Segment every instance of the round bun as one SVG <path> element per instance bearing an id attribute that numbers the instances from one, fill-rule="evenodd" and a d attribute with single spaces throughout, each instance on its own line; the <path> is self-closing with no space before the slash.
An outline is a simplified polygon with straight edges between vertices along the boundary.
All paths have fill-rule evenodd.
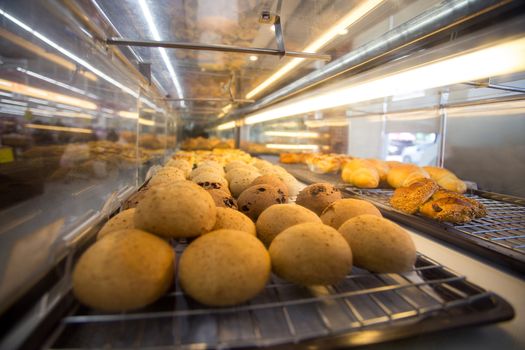
<path id="1" fill-rule="evenodd" d="M 199 237 L 188 246 L 183 253 L 179 265 L 179 281 L 184 291 L 193 298 L 203 304 L 213 306 L 226 306 L 238 304 L 246 301 L 257 295 L 265 286 L 270 276 L 271 265 L 269 255 L 263 244 L 255 237 L 244 232 L 232 230 L 217 230 Z"/>
<path id="2" fill-rule="evenodd" d="M 205 189 L 220 189 L 224 191 L 229 192 L 228 183 L 223 177 L 216 173 L 204 172 L 206 173 L 201 173 L 196 176 L 192 178 L 192 181 L 200 186 Z"/>
<path id="3" fill-rule="evenodd" d="M 334 202 L 327 207 L 325 209 L 320 216 L 323 223 L 337 229 L 346 221 L 354 217 L 365 214 L 375 215 L 382 218 L 380 211 L 372 204 L 364 200 L 345 198 L 347 199 L 341 199 Z"/>
<path id="4" fill-rule="evenodd" d="M 414 265 L 416 258 L 416 248 L 409 234 L 402 228 L 396 224 L 386 219 L 373 215 L 360 215 L 345 222 L 339 229 L 339 231 L 351 246 L 354 257 L 354 261 L 355 265 L 376 273 L 401 273 L 410 270 Z"/>
<path id="5" fill-rule="evenodd" d="M 185 177 L 182 171 L 178 169 L 174 168 L 163 168 L 152 177 L 147 185 L 152 187 L 161 185 L 170 184 L 180 181 L 184 181 Z M 166 169 L 172 169 L 170 170 L 164 170 Z"/>
<path id="6" fill-rule="evenodd" d="M 296 225 L 289 228 L 280 233 L 273 241 L 269 249 L 274 273 L 286 280 L 303 286 L 335 284 L 345 278 L 352 268 L 352 250 L 341 234 L 331 227 L 320 223 L 313 223 L 309 222 Z"/>
<path id="7" fill-rule="evenodd" d="M 227 192 L 222 189 L 207 189 L 207 191 L 212 197 L 214 201 L 216 206 L 219 207 L 229 208 L 237 210 L 237 201 Z"/>
<path id="8" fill-rule="evenodd" d="M 235 168 L 240 167 L 245 167 L 247 164 L 244 162 L 239 160 L 235 160 L 233 161 L 232 161 L 227 164 L 226 164 L 224 168 L 226 172 L 228 172 Z"/>
<path id="9" fill-rule="evenodd" d="M 257 234 L 260 240 L 267 246 L 269 246 L 275 237 L 280 233 L 286 229 L 297 224 L 307 222 L 322 223 L 319 217 L 313 212 L 301 206 L 294 204 L 281 204 L 279 205 L 273 205 L 269 207 L 261 213 L 256 222 Z"/>
<path id="10" fill-rule="evenodd" d="M 328 183 L 315 183 L 308 186 L 299 192 L 296 200 L 296 204 L 300 205 L 309 209 L 316 213 L 317 215 L 321 215 L 321 214 L 325 208 L 337 200 L 342 198 L 340 191 L 332 185 Z"/>
<path id="11" fill-rule="evenodd" d="M 125 229 L 131 229 L 135 228 L 134 224 L 134 220 L 135 208 L 131 208 L 123 211 L 114 216 L 107 222 L 106 222 L 97 235 L 97 240 L 100 239 L 109 233 Z"/>
<path id="12" fill-rule="evenodd" d="M 200 168 L 205 167 L 209 167 L 213 168 L 222 176 L 226 175 L 225 174 L 224 169 L 222 165 L 216 161 L 212 160 L 206 160 L 201 163 L 200 163 L 198 167 Z"/>
<path id="13" fill-rule="evenodd" d="M 248 188 L 253 181 L 259 176 L 257 173 L 253 173 L 251 172 L 242 175 L 238 175 L 232 178 L 229 183 L 229 188 L 231 192 L 234 197 L 239 197 L 239 196 L 244 190 Z"/>
<path id="14" fill-rule="evenodd" d="M 245 215 L 238 211 L 233 209 L 227 208 L 217 207 L 217 216 L 215 226 L 213 227 L 213 231 L 221 229 L 229 229 L 241 231 L 246 232 L 252 235 L 256 236 L 256 228 L 254 223 Z"/>
<path id="15" fill-rule="evenodd" d="M 165 167 L 172 167 L 176 168 L 180 170 L 184 173 L 185 177 L 188 178 L 192 170 L 192 165 L 187 161 L 183 159 L 171 159 L 166 163 Z"/>
<path id="16" fill-rule="evenodd" d="M 216 207 L 212 197 L 208 192 L 199 186 L 189 181 L 181 181 L 170 185 L 149 189 L 142 200 L 136 208 L 135 217 L 135 227 L 157 234 L 168 237 L 193 237 L 209 231 L 213 228 L 216 218 Z"/>
<path id="17" fill-rule="evenodd" d="M 99 310 L 116 312 L 140 308 L 152 303 L 165 293 L 171 285 L 174 273 L 175 255 L 170 245 L 160 238 L 139 230 L 129 229 L 115 232 L 96 242 L 81 256 L 73 271 L 73 291 L 76 297 L 84 304 Z"/>
<path id="18" fill-rule="evenodd" d="M 290 197 L 294 197 L 297 196 L 300 190 L 301 186 L 299 182 L 290 174 L 286 173 L 280 173 L 277 175 L 281 180 L 285 185 L 286 185 L 288 189 L 288 193 Z"/>
<path id="19" fill-rule="evenodd" d="M 205 173 L 208 174 L 214 174 L 218 176 L 223 177 L 223 176 L 216 168 L 208 166 L 201 166 L 203 167 L 198 167 L 192 170 L 190 174 L 189 179 L 193 179 L 196 177 Z"/>
<path id="20" fill-rule="evenodd" d="M 286 203 L 287 199 L 286 195 L 281 190 L 276 187 L 271 185 L 264 184 L 250 187 L 243 191 L 239 197 L 237 203 L 240 211 L 255 221 L 265 209 L 275 204 L 281 204 Z"/>
<path id="21" fill-rule="evenodd" d="M 234 178 L 243 177 L 251 177 L 253 182 L 256 177 L 260 175 L 256 168 L 251 169 L 248 165 L 246 165 L 242 167 L 238 167 L 231 170 L 226 173 L 225 177 L 228 182 L 231 182 Z"/>
<path id="22" fill-rule="evenodd" d="M 263 184 L 267 184 L 272 185 L 280 189 L 288 198 L 288 188 L 278 176 L 273 174 L 269 174 L 265 175 L 262 175 L 256 178 L 250 185 L 250 187 L 253 186 Z"/>

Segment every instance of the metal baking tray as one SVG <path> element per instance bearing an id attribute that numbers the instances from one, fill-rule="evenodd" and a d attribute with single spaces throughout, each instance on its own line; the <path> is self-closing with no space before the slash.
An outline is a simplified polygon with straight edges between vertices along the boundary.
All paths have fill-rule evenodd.
<path id="1" fill-rule="evenodd" d="M 338 174 L 316 174 L 309 171 L 304 165 L 296 164 L 292 165 L 285 165 L 286 169 L 304 183 L 329 182 L 336 186 L 348 195 L 365 199 L 373 203 L 380 209 L 384 216 L 422 231 L 427 234 L 448 242 L 495 262 L 519 272 L 525 274 L 525 199 L 494 193 L 477 190 L 470 190 L 466 195 L 481 202 L 487 207 L 488 213 L 486 217 L 473 220 L 467 224 L 462 225 L 438 222 L 420 215 L 409 215 L 390 207 L 389 200 L 393 193 L 393 189 L 361 189 L 349 186 L 343 182 Z"/>
<path id="2" fill-rule="evenodd" d="M 322 348 L 349 347 L 408 337 L 441 330 L 491 323 L 510 319 L 515 315 L 512 307 L 502 298 L 475 285 L 436 262 L 420 254 L 413 270 L 403 274 L 373 274 L 355 267 L 345 280 L 336 285 L 305 288 L 293 285 L 274 276 L 271 281 L 258 296 L 249 302 L 235 307 L 211 308 L 199 304 L 185 295 L 176 282 L 171 292 L 154 304 L 136 312 L 110 314 L 99 313 L 73 302 L 68 314 L 60 320 L 58 326 L 44 345 L 44 349 L 80 349 L 103 348 L 120 349 L 137 348 L 158 349 L 163 348 L 198 349 L 219 348 L 290 347 L 305 348 L 316 345 Z M 179 257 L 187 244 L 173 241 L 174 248 Z"/>

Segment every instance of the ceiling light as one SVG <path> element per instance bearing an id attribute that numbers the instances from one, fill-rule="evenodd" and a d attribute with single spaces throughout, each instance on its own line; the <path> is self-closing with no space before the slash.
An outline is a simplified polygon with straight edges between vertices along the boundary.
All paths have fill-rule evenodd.
<path id="1" fill-rule="evenodd" d="M 344 29 L 339 31 L 338 34 L 342 36 L 348 34 L 348 29 L 346 28 Z"/>
<path id="2" fill-rule="evenodd" d="M 0 79 L 0 89 L 8 91 L 17 93 L 28 96 L 35 97 L 55 102 L 79 107 L 89 109 L 97 109 L 97 105 L 91 102 L 66 95 L 55 93 L 51 91 L 47 90 L 39 89 L 31 86 L 18 83 L 6 80 Z"/>
<path id="3" fill-rule="evenodd" d="M 256 61 L 258 60 L 258 56 L 254 55 L 250 55 L 252 56 L 249 56 L 249 60 L 252 61 Z"/>
<path id="4" fill-rule="evenodd" d="M 318 145 L 304 144 L 267 144 L 266 147 L 270 149 L 282 149 L 303 150 L 312 150 L 316 151 L 320 148 L 319 147 Z"/>
<path id="5" fill-rule="evenodd" d="M 264 111 L 250 115 L 244 121 L 248 125 L 295 115 L 381 98 L 389 96 L 398 95 L 450 85 L 467 81 L 473 81 L 493 76 L 508 74 L 525 70 L 525 37 L 511 41 L 421 66 L 396 73 L 380 78 L 336 89 L 307 98 L 298 99 Z M 488 62 L 496 62 L 493 64 L 485 64 Z"/>
<path id="6" fill-rule="evenodd" d="M 236 127 L 236 125 L 235 121 L 230 121 L 232 122 L 223 123 L 225 124 L 221 124 L 216 128 L 219 130 L 226 130 L 231 129 Z"/>
<path id="7" fill-rule="evenodd" d="M 47 82 L 61 87 L 85 96 L 95 99 L 99 99 L 97 96 L 86 91 L 69 85 L 53 79 L 28 70 L 24 69 L 20 67 L 16 67 L 17 71 L 21 72 L 28 75 Z"/>
<path id="8" fill-rule="evenodd" d="M 231 110 L 232 106 L 232 104 L 230 104 L 226 105 L 226 106 L 222 108 L 222 112 L 226 114 L 227 113 Z"/>
<path id="9" fill-rule="evenodd" d="M 335 39 L 340 32 L 358 21 L 385 0 L 369 0 L 367 1 L 361 2 L 356 6 L 340 20 L 335 25 L 331 27 L 319 37 L 302 50 L 305 52 L 314 53 Z M 246 99 L 250 99 L 261 93 L 265 89 L 279 80 L 286 74 L 296 67 L 306 59 L 303 58 L 294 58 L 255 88 L 246 95 Z"/>
<path id="10" fill-rule="evenodd" d="M 68 127 L 60 126 L 45 125 L 35 124 L 25 124 L 25 128 L 37 129 L 55 131 L 59 131 L 77 133 L 84 133 L 89 134 L 93 133 L 93 130 L 85 128 Z"/>
<path id="11" fill-rule="evenodd" d="M 319 137 L 319 133 L 315 132 L 293 131 L 267 131 L 263 133 L 268 136 L 285 137 L 309 138 L 317 138 Z"/>
<path id="12" fill-rule="evenodd" d="M 345 126 L 349 124 L 349 120 L 345 118 L 341 119 L 337 119 L 317 120 L 313 120 L 305 121 L 305 125 L 309 128 L 333 127 L 336 127 Z"/>
<path id="13" fill-rule="evenodd" d="M 22 106 L 26 106 L 29 105 L 25 102 L 16 101 L 12 100 L 4 99 L 0 99 L 0 101 L 6 103 L 16 105 Z"/>
<path id="14" fill-rule="evenodd" d="M 129 119 L 138 119 L 139 117 L 138 113 L 136 112 L 123 111 L 119 111 L 118 114 L 121 117 Z"/>

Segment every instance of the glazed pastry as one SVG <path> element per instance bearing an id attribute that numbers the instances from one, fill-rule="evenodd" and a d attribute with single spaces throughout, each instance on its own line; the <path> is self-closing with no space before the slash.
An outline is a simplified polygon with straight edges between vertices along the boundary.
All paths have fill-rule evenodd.
<path id="1" fill-rule="evenodd" d="M 447 190 L 453 191 L 459 193 L 464 193 L 466 190 L 466 184 L 461 180 L 454 174 L 448 170 L 443 168 L 436 167 L 430 166 L 426 166 L 422 168 L 429 173 L 430 177 L 438 183 L 442 187 Z"/>
<path id="2" fill-rule="evenodd" d="M 421 179 L 430 178 L 430 176 L 424 169 L 419 167 L 415 165 L 408 164 L 404 164 L 391 168 L 387 176 L 387 181 L 390 186 L 394 188 L 405 187 L 409 186 L 413 183 Z"/>
<path id="3" fill-rule="evenodd" d="M 356 158 L 346 163 L 342 171 L 342 178 L 345 182 L 357 187 L 362 188 L 377 188 L 379 184 L 380 178 L 379 174 L 375 166 L 368 161 L 364 159 L 358 159 Z"/>

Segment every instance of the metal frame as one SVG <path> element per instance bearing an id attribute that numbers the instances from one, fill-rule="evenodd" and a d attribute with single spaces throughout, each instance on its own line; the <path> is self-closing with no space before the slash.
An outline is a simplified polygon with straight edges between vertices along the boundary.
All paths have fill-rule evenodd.
<path id="1" fill-rule="evenodd" d="M 316 60 L 331 61 L 331 55 L 291 51 L 281 51 L 276 49 L 262 48 L 251 48 L 227 45 L 194 43 L 188 42 L 172 42 L 164 41 L 142 40 L 135 40 L 124 38 L 118 38 L 114 37 L 106 40 L 106 44 L 110 45 L 127 46 L 153 47 L 157 48 L 162 47 L 167 48 L 212 51 L 228 52 L 250 54 L 264 55 L 283 56 L 293 57 Z"/>

